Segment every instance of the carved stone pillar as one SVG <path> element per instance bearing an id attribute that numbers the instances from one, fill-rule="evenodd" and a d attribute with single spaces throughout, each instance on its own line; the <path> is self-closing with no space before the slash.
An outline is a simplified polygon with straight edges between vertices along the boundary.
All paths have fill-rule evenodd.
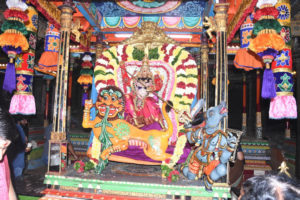
<path id="1" fill-rule="evenodd" d="M 226 30 L 227 16 L 228 18 L 227 12 L 229 4 L 227 3 L 217 3 L 214 8 L 215 14 L 217 40 L 216 51 L 216 75 L 215 98 L 215 105 L 221 104 L 219 103 L 223 101 L 225 101 L 227 105 L 228 103 L 228 68 L 227 45 L 227 34 Z M 224 132 L 228 125 L 228 119 L 226 118 L 220 122 L 220 130 L 221 128 Z"/>
<path id="2" fill-rule="evenodd" d="M 204 106 L 203 111 L 206 111 L 209 107 L 209 74 L 208 69 L 209 53 L 208 40 L 205 33 L 202 35 L 200 51 L 201 53 L 201 75 L 201 98 L 205 99 L 205 103 L 206 102 Z"/>

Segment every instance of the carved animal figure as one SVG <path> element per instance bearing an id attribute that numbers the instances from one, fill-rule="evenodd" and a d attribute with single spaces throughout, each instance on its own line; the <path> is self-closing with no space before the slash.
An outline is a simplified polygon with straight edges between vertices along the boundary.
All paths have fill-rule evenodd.
<path id="1" fill-rule="evenodd" d="M 111 153 L 127 150 L 130 144 L 135 144 L 141 146 L 146 156 L 154 160 L 161 161 L 171 157 L 171 155 L 165 152 L 168 146 L 169 139 L 172 135 L 173 129 L 171 121 L 166 111 L 166 102 L 163 106 L 162 113 L 167 123 L 168 129 L 164 131 L 152 130 L 147 131 L 139 129 L 125 121 L 122 116 L 124 109 L 125 100 L 122 91 L 118 88 L 114 86 L 109 86 L 100 90 L 95 106 L 98 112 L 95 120 L 91 121 L 90 118 L 90 109 L 94 106 L 90 100 L 86 100 L 82 126 L 85 128 L 93 128 L 94 136 L 101 141 L 101 153 L 96 170 L 97 173 L 101 173 L 108 161 L 108 159 Z M 88 155 L 90 155 L 90 150 L 88 150 Z"/>
<path id="2" fill-rule="evenodd" d="M 75 40 L 76 42 L 80 42 L 80 40 L 81 32 L 79 31 L 82 27 L 79 19 L 76 20 L 76 21 L 72 23 L 72 27 L 71 31 L 75 36 Z"/>
<path id="3" fill-rule="evenodd" d="M 217 27 L 215 20 L 213 17 L 207 17 L 206 15 L 205 20 L 203 23 L 204 27 L 209 27 L 206 31 L 206 33 L 209 35 L 209 39 L 212 39 L 212 37 L 213 39 L 212 32 L 216 31 Z"/>
<path id="4" fill-rule="evenodd" d="M 222 102 L 221 104 L 215 107 L 209 108 L 206 113 L 206 123 L 204 128 L 200 128 L 198 127 L 189 129 L 187 133 L 187 138 L 190 143 L 195 143 L 197 147 L 194 151 L 187 165 L 182 168 L 183 175 L 190 179 L 202 178 L 202 180 L 205 185 L 207 191 L 212 191 L 212 184 L 216 181 L 227 174 L 226 164 L 235 148 L 237 140 L 235 136 L 230 133 L 224 132 L 218 128 L 220 122 L 223 118 L 227 116 L 227 110 L 225 106 L 225 102 Z"/>

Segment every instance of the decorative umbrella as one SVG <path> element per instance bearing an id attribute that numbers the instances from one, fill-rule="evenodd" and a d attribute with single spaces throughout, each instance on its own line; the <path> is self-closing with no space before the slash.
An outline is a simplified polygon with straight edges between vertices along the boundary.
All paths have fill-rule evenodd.
<path id="1" fill-rule="evenodd" d="M 297 118 L 297 106 L 295 98 L 293 95 L 293 88 L 292 65 L 291 40 L 291 33 L 290 29 L 291 19 L 290 11 L 291 9 L 289 0 L 279 0 L 275 6 L 279 12 L 278 21 L 282 25 L 281 34 L 284 39 L 285 43 L 285 48 L 281 52 L 281 53 L 277 55 L 272 64 L 272 69 L 274 73 L 276 86 L 276 96 L 271 100 L 269 112 L 269 118 L 274 119 L 281 119 L 285 118 L 289 119 L 293 119 Z"/>
<path id="2" fill-rule="evenodd" d="M 35 70 L 42 73 L 50 75 L 50 76 L 55 77 L 56 75 L 58 59 L 59 46 L 60 36 L 59 30 L 54 27 L 54 25 L 48 22 L 48 26 L 45 37 L 44 51 L 41 56 L 38 63 L 38 67 L 35 67 Z M 49 76 L 45 76 L 45 77 L 49 77 L 50 78 Z"/>
<path id="3" fill-rule="evenodd" d="M 28 21 L 28 17 L 26 13 L 27 5 L 23 1 L 19 0 L 7 0 L 6 3 L 8 9 L 3 13 L 6 20 L 4 22 L 1 27 L 1 31 L 3 32 L 0 36 L 0 45 L 5 53 L 7 53 L 9 59 L 9 63 L 7 64 L 5 76 L 3 85 L 3 89 L 12 93 L 12 91 L 16 89 L 16 84 L 15 69 L 14 60 L 17 54 L 19 54 L 23 51 L 28 50 L 28 41 L 24 35 L 27 35 L 27 31 L 24 22 Z"/>
<path id="4" fill-rule="evenodd" d="M 258 54 L 266 65 L 266 68 L 264 72 L 263 79 L 261 95 L 264 98 L 274 98 L 276 95 L 274 76 L 270 67 L 271 62 L 275 58 L 279 51 L 283 49 L 285 44 L 283 38 L 279 34 L 281 30 L 281 26 L 277 20 L 278 12 L 274 6 L 278 0 L 259 0 L 256 5 L 259 9 L 254 13 L 254 19 L 259 21 L 254 24 L 253 33 L 256 37 L 250 41 L 249 49 Z"/>
<path id="5" fill-rule="evenodd" d="M 28 12 L 29 23 L 26 23 L 26 28 L 28 33 L 27 38 L 29 45 L 28 50 L 23 53 L 16 56 L 15 66 L 16 72 L 16 91 L 11 99 L 9 112 L 12 114 L 32 115 L 36 113 L 36 106 L 34 97 L 32 93 L 32 88 L 34 69 L 35 54 L 36 44 L 36 34 L 38 26 L 38 14 L 33 6 L 28 5 L 27 14 Z"/>
<path id="6" fill-rule="evenodd" d="M 249 71 L 253 69 L 259 69 L 263 68 L 263 64 L 261 59 L 258 55 L 253 52 L 248 50 L 249 45 L 252 34 L 254 24 L 253 21 L 253 14 L 250 14 L 245 20 L 240 29 L 240 48 L 237 52 L 235 56 L 234 63 L 235 67 L 239 69 L 244 69 L 245 71 Z"/>
<path id="7" fill-rule="evenodd" d="M 82 60 L 83 61 L 81 65 L 82 68 L 81 69 L 79 79 L 78 77 L 77 81 L 83 88 L 84 92 L 82 98 L 82 106 L 84 106 L 85 102 L 85 101 L 88 97 L 88 90 L 92 83 L 93 77 L 93 72 L 92 65 L 91 61 L 92 61 L 91 53 L 89 52 L 85 52 L 83 57 Z"/>

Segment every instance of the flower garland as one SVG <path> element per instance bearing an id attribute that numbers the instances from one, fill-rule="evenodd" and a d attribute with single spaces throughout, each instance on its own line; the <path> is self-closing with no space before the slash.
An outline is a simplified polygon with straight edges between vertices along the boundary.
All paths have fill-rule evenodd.
<path id="1" fill-rule="evenodd" d="M 83 57 L 82 60 L 83 61 L 81 65 L 82 69 L 80 71 L 80 75 L 77 81 L 83 88 L 84 92 L 82 96 L 82 106 L 84 106 L 86 98 L 87 100 L 88 98 L 88 90 L 89 88 L 92 84 L 93 77 L 92 60 L 91 53 L 89 52 L 85 52 Z"/>
<path id="2" fill-rule="evenodd" d="M 170 44 L 166 44 L 158 48 L 158 53 L 159 57 L 157 60 L 163 61 L 168 63 L 176 72 L 177 87 L 175 91 L 172 91 L 172 95 L 174 98 L 174 106 L 178 109 L 188 109 L 193 99 L 197 85 L 193 84 L 198 81 L 196 76 L 197 72 L 197 67 L 195 62 L 192 56 L 186 51 L 181 47 L 174 45 Z M 129 45 L 119 45 L 121 46 L 109 48 L 106 52 L 105 50 L 99 59 L 98 57 L 96 64 L 94 72 L 95 73 L 96 89 L 98 90 L 108 85 L 108 82 L 114 84 L 118 82 L 116 74 L 119 67 L 119 61 L 129 62 L 134 61 L 138 61 L 136 54 L 137 50 L 135 50 L 133 46 Z M 127 60 L 120 60 L 124 58 L 127 58 Z"/>
<path id="3" fill-rule="evenodd" d="M 75 161 L 73 165 L 73 167 L 76 171 L 76 172 L 80 173 L 84 172 L 89 171 L 95 168 L 95 166 L 93 162 L 89 161 L 85 162 L 81 160 L 79 161 Z"/>
<path id="4" fill-rule="evenodd" d="M 170 159 L 167 160 L 162 162 L 162 166 L 166 166 L 171 169 L 175 166 L 178 161 L 183 153 L 183 150 L 185 146 L 187 139 L 185 135 L 186 134 L 181 134 L 183 135 L 179 136 L 177 141 L 176 144 L 173 154 Z"/>

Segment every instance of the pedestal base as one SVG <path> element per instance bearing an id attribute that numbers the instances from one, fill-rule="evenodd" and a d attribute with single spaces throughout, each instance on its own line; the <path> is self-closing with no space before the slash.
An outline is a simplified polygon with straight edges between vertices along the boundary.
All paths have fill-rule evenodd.
<path id="1" fill-rule="evenodd" d="M 213 187 L 213 192 L 207 192 L 200 180 L 191 181 L 180 175 L 179 181 L 175 182 L 170 182 L 166 179 L 161 177 L 161 173 L 160 166 L 148 166 L 110 162 L 101 175 L 95 174 L 94 171 L 78 173 L 71 167 L 67 168 L 66 174 L 62 175 L 52 175 L 46 174 L 44 182 L 50 189 L 45 189 L 43 200 L 49 199 L 53 199 L 53 195 L 57 196 L 57 200 L 63 197 L 70 197 L 88 199 L 116 199 L 147 199 L 151 198 L 160 199 L 174 199 L 176 195 L 177 197 L 183 199 L 187 196 L 192 197 L 189 199 L 204 199 L 221 198 L 226 199 L 231 197 L 229 184 L 223 183 L 215 183 Z"/>

